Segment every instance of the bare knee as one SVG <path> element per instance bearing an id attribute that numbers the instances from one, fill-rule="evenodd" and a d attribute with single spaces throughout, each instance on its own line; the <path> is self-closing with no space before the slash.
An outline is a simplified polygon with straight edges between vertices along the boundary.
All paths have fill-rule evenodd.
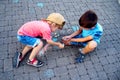
<path id="1" fill-rule="evenodd" d="M 97 46 L 97 42 L 95 41 L 91 41 L 88 43 L 89 49 L 94 50 Z"/>

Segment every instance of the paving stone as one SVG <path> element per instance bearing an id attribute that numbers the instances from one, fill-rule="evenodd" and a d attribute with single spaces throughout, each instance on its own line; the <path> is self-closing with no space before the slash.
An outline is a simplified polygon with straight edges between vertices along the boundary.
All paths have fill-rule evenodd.
<path id="1" fill-rule="evenodd" d="M 119 76 L 120 72 L 120 57 L 119 53 L 120 45 L 119 47 L 120 39 L 120 25 L 120 17 L 119 19 L 120 6 L 117 0 L 50 0 L 42 0 L 44 1 L 36 0 L 0 0 L 0 46 L 0 64 L 1 62 L 0 69 L 0 80 L 119 80 L 120 78 Z M 95 11 L 98 16 L 98 23 L 99 23 L 103 26 L 104 32 L 100 43 L 94 52 L 92 52 L 88 55 L 86 57 L 84 62 L 83 63 L 75 64 L 75 54 L 78 53 L 78 48 L 80 47 L 66 47 L 63 49 L 58 49 L 57 47 L 53 47 L 50 51 L 48 51 L 46 55 L 45 64 L 43 67 L 37 68 L 30 66 L 26 65 L 26 60 L 27 58 L 22 62 L 19 68 L 12 68 L 12 59 L 16 51 L 20 51 L 23 49 L 24 45 L 18 42 L 16 37 L 17 33 L 17 31 L 20 27 L 20 26 L 29 21 L 38 20 L 42 18 L 46 18 L 48 14 L 52 13 L 53 12 L 58 12 L 62 14 L 65 18 L 66 19 L 66 23 L 63 29 L 63 30 L 57 32 L 60 32 L 59 40 L 64 36 L 73 33 L 72 26 L 79 26 L 78 20 L 83 13 L 90 9 L 91 9 Z"/>
<path id="2" fill-rule="evenodd" d="M 81 80 L 90 80 L 90 77 L 87 75 L 83 75 L 82 77 L 81 75 Z"/>
<path id="3" fill-rule="evenodd" d="M 106 57 L 110 64 L 113 63 L 117 62 L 118 60 L 116 56 L 108 56 Z"/>
<path id="4" fill-rule="evenodd" d="M 55 77 L 51 78 L 51 80 L 60 80 L 60 78 L 58 77 Z"/>
<path id="5" fill-rule="evenodd" d="M 93 67 L 92 69 L 88 69 L 87 72 L 88 72 L 88 76 L 91 78 L 96 78 L 98 76 L 96 71 Z"/>
<path id="6" fill-rule="evenodd" d="M 119 80 L 120 78 L 119 73 L 120 75 L 120 70 L 118 71 L 116 71 L 114 75 L 116 75 L 118 79 Z"/>
<path id="7" fill-rule="evenodd" d="M 27 73 L 27 76 L 26 74 L 27 78 L 24 78 L 24 74 L 18 74 L 20 75 L 15 75 L 14 78 L 14 80 L 25 80 L 23 79 L 29 80 L 29 75 Z"/>
<path id="8" fill-rule="evenodd" d="M 103 71 L 99 71 L 98 74 L 99 79 L 102 80 L 109 80 L 107 78 L 107 74 Z"/>
<path id="9" fill-rule="evenodd" d="M 14 76 L 12 71 L 7 71 L 1 74 L 0 75 L 0 79 L 3 80 L 14 80 L 14 77 L 12 76 Z"/>
<path id="10" fill-rule="evenodd" d="M 67 68 L 64 66 L 62 67 L 60 67 L 54 68 L 55 75 L 58 76 L 68 74 Z"/>
<path id="11" fill-rule="evenodd" d="M 0 55 L 0 59 L 4 59 L 8 57 L 8 52 L 3 51 L 3 52 L 0 53 L 1 57 Z"/>
<path id="12" fill-rule="evenodd" d="M 12 59 L 4 59 L 4 72 L 13 70 L 12 63 Z"/>
<path id="13" fill-rule="evenodd" d="M 67 65 L 67 68 L 68 70 L 76 68 L 77 67 L 73 64 L 69 64 L 71 65 Z"/>
<path id="14" fill-rule="evenodd" d="M 72 69 L 70 70 L 69 71 L 69 72 L 71 80 L 80 80 L 80 79 L 77 69 Z"/>
<path id="15" fill-rule="evenodd" d="M 108 56 L 108 54 L 104 49 L 100 49 L 102 50 L 97 51 L 97 56 L 99 57 L 103 57 Z"/>
<path id="16" fill-rule="evenodd" d="M 23 71 L 23 73 L 33 73 L 38 71 L 38 68 L 32 67 L 34 66 L 30 66 L 26 64 L 25 64 L 22 69 Z M 21 66 L 20 65 L 20 67 L 21 67 Z"/>
<path id="17" fill-rule="evenodd" d="M 57 66 L 64 66 L 69 64 L 68 58 L 64 57 L 65 58 L 59 58 L 55 61 L 57 61 Z"/>
<path id="18" fill-rule="evenodd" d="M 119 80 L 117 76 L 113 73 L 109 73 L 108 76 L 109 80 Z"/>
<path id="19" fill-rule="evenodd" d="M 40 80 L 39 73 L 40 72 L 33 72 L 35 73 L 31 73 L 29 74 L 30 78 L 29 80 Z"/>
<path id="20" fill-rule="evenodd" d="M 91 61 L 85 61 L 84 63 L 86 68 L 89 69 L 93 68 L 93 65 Z"/>
<path id="21" fill-rule="evenodd" d="M 102 67 L 101 63 L 97 63 L 95 64 L 94 65 L 94 66 L 96 70 L 97 72 L 98 70 L 98 72 L 103 70 L 103 65 Z"/>
<path id="22" fill-rule="evenodd" d="M 0 65 L 1 63 L 0 67 L 0 71 L 2 74 L 4 66 L 4 61 L 0 59 Z"/>
<path id="23" fill-rule="evenodd" d="M 69 74 L 68 76 L 67 74 L 62 76 L 61 75 L 60 80 L 70 80 Z"/>
<path id="24" fill-rule="evenodd" d="M 67 58 L 69 59 L 68 60 L 70 64 L 74 64 L 75 62 L 74 58 L 75 60 L 75 56 L 71 56 Z"/>
<path id="25" fill-rule="evenodd" d="M 115 48 L 109 48 L 107 49 L 106 50 L 109 55 L 115 55 L 117 52 Z"/>
<path id="26" fill-rule="evenodd" d="M 102 65 L 104 65 L 108 64 L 108 60 L 104 57 L 100 57 L 99 59 Z"/>
<path id="27" fill-rule="evenodd" d="M 92 63 L 94 64 L 99 63 L 99 60 L 97 55 L 92 55 L 91 58 Z"/>
<path id="28" fill-rule="evenodd" d="M 103 67 L 106 73 L 112 73 L 117 71 L 117 70 L 116 66 L 112 64 L 107 64 L 109 65 L 104 65 Z"/>
<path id="29" fill-rule="evenodd" d="M 48 62 L 48 68 L 54 68 L 58 65 L 57 64 L 55 59 L 51 60 L 48 60 L 47 64 Z"/>

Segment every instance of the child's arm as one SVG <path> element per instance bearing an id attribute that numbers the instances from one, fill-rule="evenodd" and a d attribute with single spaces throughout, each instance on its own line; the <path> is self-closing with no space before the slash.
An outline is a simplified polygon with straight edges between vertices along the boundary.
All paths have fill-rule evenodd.
<path id="1" fill-rule="evenodd" d="M 94 38 L 92 36 L 88 36 L 84 38 L 73 38 L 69 41 L 74 42 L 86 42 L 92 40 Z"/>
<path id="2" fill-rule="evenodd" d="M 83 31 L 80 29 L 76 31 L 70 35 L 69 35 L 71 38 L 81 33 Z"/>
<path id="3" fill-rule="evenodd" d="M 63 44 L 59 42 L 55 42 L 51 40 L 47 40 L 48 44 L 54 45 L 59 47 L 60 48 L 64 48 L 64 45 Z"/>
<path id="4" fill-rule="evenodd" d="M 65 36 L 61 39 L 65 40 L 68 40 L 77 35 L 81 33 L 83 31 L 80 29 L 76 31 L 75 32 L 68 36 Z"/>

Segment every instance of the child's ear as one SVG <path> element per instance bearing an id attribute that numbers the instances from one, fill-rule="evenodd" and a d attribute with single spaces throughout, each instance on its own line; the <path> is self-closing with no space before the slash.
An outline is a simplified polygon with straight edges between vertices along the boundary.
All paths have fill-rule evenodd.
<path id="1" fill-rule="evenodd" d="M 56 24 L 54 23 L 52 23 L 52 26 L 56 26 Z"/>

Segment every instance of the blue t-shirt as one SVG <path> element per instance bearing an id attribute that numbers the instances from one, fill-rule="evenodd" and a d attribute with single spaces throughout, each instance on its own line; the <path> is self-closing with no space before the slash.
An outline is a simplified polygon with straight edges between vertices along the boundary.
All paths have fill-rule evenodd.
<path id="1" fill-rule="evenodd" d="M 95 42 L 100 43 L 100 39 L 103 33 L 103 29 L 101 25 L 98 23 L 97 23 L 94 28 L 87 30 L 83 29 L 81 35 L 83 38 L 88 36 L 92 36 L 94 41 L 97 41 Z"/>

